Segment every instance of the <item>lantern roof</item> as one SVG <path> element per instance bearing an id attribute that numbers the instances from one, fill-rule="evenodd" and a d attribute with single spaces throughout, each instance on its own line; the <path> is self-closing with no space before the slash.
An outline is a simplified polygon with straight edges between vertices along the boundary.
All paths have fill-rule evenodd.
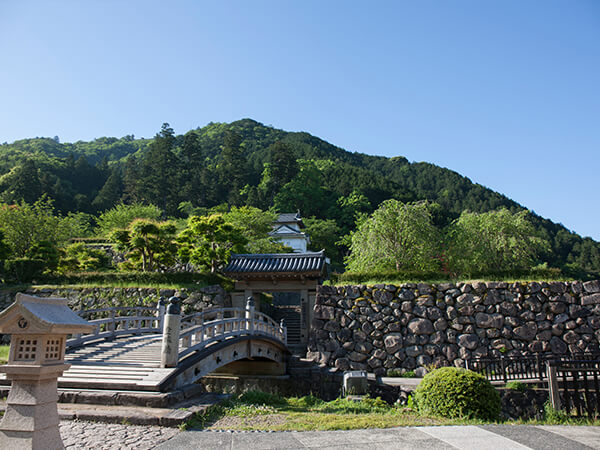
<path id="1" fill-rule="evenodd" d="M 21 293 L 17 293 L 15 302 L 0 313 L 0 333 L 11 334 L 68 334 L 89 332 L 93 330 L 94 326 L 74 313 L 67 305 L 67 299 L 59 298 L 42 298 Z"/>

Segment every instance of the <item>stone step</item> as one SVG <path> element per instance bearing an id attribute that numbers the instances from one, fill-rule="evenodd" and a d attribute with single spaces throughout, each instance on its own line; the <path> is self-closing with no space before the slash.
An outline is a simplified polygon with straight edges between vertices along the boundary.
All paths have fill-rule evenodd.
<path id="1" fill-rule="evenodd" d="M 141 406 L 122 406 L 91 404 L 65 403 L 58 403 L 58 412 L 61 419 L 66 420 L 76 420 L 110 423 L 128 423 L 136 425 L 150 425 L 172 427 L 178 426 L 190 419 L 197 413 L 202 414 L 211 406 L 228 398 L 228 395 L 208 393 L 175 403 L 170 407 L 156 408 Z M 3 400 L 0 404 L 0 411 L 5 411 L 7 404 Z"/>
<path id="2" fill-rule="evenodd" d="M 184 400 L 196 397 L 206 393 L 203 385 L 199 384 L 193 384 L 168 392 L 153 392 L 134 390 L 115 390 L 93 389 L 80 389 L 58 388 L 59 404 L 68 403 L 121 406 L 139 406 L 157 408 L 162 408 L 169 407 Z M 0 386 L 0 398 L 5 398 L 9 394 L 10 386 Z"/>

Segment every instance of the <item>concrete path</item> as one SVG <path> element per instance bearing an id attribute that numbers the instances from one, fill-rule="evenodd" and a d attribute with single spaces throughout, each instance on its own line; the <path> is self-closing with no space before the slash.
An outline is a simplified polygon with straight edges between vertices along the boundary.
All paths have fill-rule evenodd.
<path id="1" fill-rule="evenodd" d="M 302 449 L 306 448 L 331 449 L 422 449 L 433 450 L 452 449 L 479 450 L 483 449 L 504 450 L 522 450 L 526 449 L 541 450 L 579 450 L 600 449 L 600 427 L 572 426 L 543 426 L 491 425 L 483 426 L 407 427 L 388 429 L 339 431 L 299 432 L 235 432 L 189 431 L 180 433 L 156 447 L 163 450 L 200 448 L 205 449 L 252 450 L 273 449 Z"/>

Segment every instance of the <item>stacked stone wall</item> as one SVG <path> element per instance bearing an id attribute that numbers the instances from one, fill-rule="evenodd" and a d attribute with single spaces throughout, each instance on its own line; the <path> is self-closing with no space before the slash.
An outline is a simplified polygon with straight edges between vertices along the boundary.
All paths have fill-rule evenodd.
<path id="1" fill-rule="evenodd" d="M 317 295 L 307 357 L 326 365 L 341 370 L 366 370 L 382 376 L 389 369 L 411 370 L 422 376 L 430 368 L 448 365 L 464 367 L 465 361 L 473 358 L 546 354 L 560 355 L 581 352 L 599 353 L 600 349 L 600 281 L 583 282 L 534 282 L 520 283 L 490 282 L 427 284 L 332 286 L 320 286 Z"/>

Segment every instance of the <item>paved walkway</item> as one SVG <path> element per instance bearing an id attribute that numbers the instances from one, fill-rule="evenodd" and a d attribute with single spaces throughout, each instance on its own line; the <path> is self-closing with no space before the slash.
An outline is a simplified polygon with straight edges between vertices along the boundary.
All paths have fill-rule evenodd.
<path id="1" fill-rule="evenodd" d="M 341 431 L 283 432 L 237 432 L 191 431 L 181 432 L 175 428 L 98 423 L 81 421 L 61 421 L 61 433 L 66 449 L 160 449 L 165 450 L 202 448 L 203 449 L 252 450 L 275 449 L 360 449 L 371 450 L 416 449 L 439 450 L 453 449 L 472 450 L 492 449 L 497 450 L 579 450 L 600 449 L 600 427 L 584 426 L 535 426 L 513 425 L 410 427 Z"/>
<path id="2" fill-rule="evenodd" d="M 78 449 L 96 449 L 100 450 L 135 449 L 143 450 L 152 449 L 162 442 L 180 433 L 178 429 L 154 426 L 142 426 L 118 424 L 111 424 L 82 421 L 61 421 L 60 430 L 66 450 Z"/>
<path id="3" fill-rule="evenodd" d="M 200 448 L 205 449 L 226 449 L 230 450 L 263 449 L 366 449 L 370 450 L 381 449 L 422 449 L 433 450 L 452 449 L 475 450 L 489 449 L 498 450 L 523 450 L 527 449 L 542 450 L 579 450 L 600 449 L 600 427 L 570 426 L 526 426 L 498 425 L 496 426 L 458 426 L 397 428 L 389 429 L 318 432 L 281 432 L 259 433 L 195 431 L 183 432 L 156 447 L 163 450 Z"/>

